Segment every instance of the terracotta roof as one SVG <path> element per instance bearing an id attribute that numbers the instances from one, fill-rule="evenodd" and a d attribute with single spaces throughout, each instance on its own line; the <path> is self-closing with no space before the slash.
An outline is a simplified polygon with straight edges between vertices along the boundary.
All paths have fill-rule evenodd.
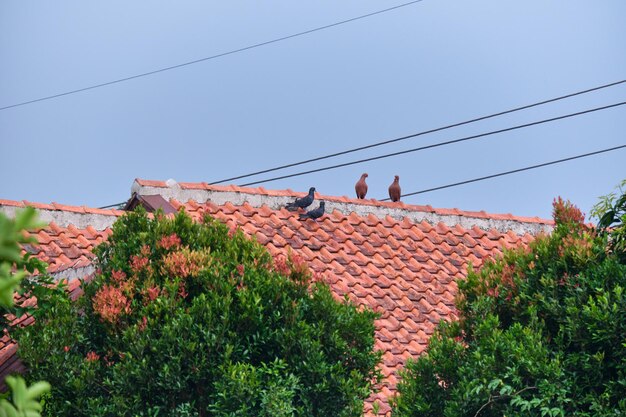
<path id="1" fill-rule="evenodd" d="M 436 208 L 395 203 L 317 195 L 315 199 L 326 201 L 326 214 L 317 221 L 300 221 L 296 212 L 290 212 L 281 207 L 298 196 L 305 195 L 288 190 L 271 190 L 230 186 L 212 186 L 205 183 L 184 183 L 136 180 L 131 191 L 138 196 L 160 195 L 176 209 L 182 207 L 196 218 L 208 213 L 233 228 L 239 228 L 266 246 L 273 255 L 287 254 L 290 250 L 300 255 L 314 271 L 322 275 L 339 298 L 346 295 L 357 304 L 369 307 L 382 315 L 376 322 L 376 348 L 383 352 L 382 371 L 384 378 L 379 392 L 366 402 L 365 408 L 370 416 L 373 401 L 379 403 L 381 416 L 389 413 L 387 400 L 394 394 L 400 370 L 408 358 L 417 357 L 426 347 L 427 341 L 440 319 L 455 319 L 454 297 L 457 289 L 456 280 L 465 276 L 468 264 L 479 266 L 489 257 L 501 253 L 502 248 L 528 244 L 537 233 L 551 230 L 553 222 L 541 219 Z M 123 212 L 110 210 L 94 213 L 85 208 L 58 209 L 58 205 L 38 205 L 44 212 L 61 211 L 50 226 L 38 233 L 42 242 L 36 255 L 51 262 L 56 272 L 76 261 L 75 266 L 84 265 L 90 258 L 90 246 L 108 237 L 110 223 Z M 0 201 L 0 210 L 15 206 L 14 202 Z M 101 231 L 89 227 L 89 221 L 99 223 Z"/>

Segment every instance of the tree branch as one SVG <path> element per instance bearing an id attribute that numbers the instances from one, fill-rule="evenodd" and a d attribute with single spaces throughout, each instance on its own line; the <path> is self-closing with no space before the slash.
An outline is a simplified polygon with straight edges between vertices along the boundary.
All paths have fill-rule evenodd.
<path id="1" fill-rule="evenodd" d="M 474 416 L 474 417 L 478 417 L 478 416 L 482 411 L 485 408 L 496 401 L 497 401 L 504 398 L 509 398 L 520 394 L 525 391 L 534 389 L 538 389 L 535 385 L 530 387 L 526 387 L 512 394 L 501 395 L 495 396 L 490 396 L 489 400 L 484 404 L 479 409 Z"/>

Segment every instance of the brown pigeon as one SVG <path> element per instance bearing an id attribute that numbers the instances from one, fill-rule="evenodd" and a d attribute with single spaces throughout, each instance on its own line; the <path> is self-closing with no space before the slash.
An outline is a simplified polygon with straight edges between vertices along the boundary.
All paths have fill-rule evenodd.
<path id="1" fill-rule="evenodd" d="M 358 182 L 355 184 L 355 188 L 356 194 L 358 199 L 364 199 L 367 193 L 368 187 L 364 179 L 368 177 L 368 173 L 363 173 L 360 178 Z"/>
<path id="2" fill-rule="evenodd" d="M 390 185 L 388 190 L 390 199 L 394 202 L 396 202 L 400 201 L 401 193 L 401 189 L 399 183 L 399 176 L 396 174 L 393 183 Z"/>

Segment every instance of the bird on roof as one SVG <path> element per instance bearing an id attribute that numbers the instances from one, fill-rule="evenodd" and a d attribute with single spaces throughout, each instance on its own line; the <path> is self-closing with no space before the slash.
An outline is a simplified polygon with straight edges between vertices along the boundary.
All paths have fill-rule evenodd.
<path id="1" fill-rule="evenodd" d="M 315 209 L 309 211 L 305 213 L 300 214 L 299 219 L 302 220 L 309 218 L 316 220 L 317 219 L 323 215 L 325 211 L 325 202 L 321 200 L 319 207 Z"/>
<path id="2" fill-rule="evenodd" d="M 301 208 L 305 208 L 311 205 L 314 201 L 314 197 L 315 187 L 311 187 L 309 190 L 308 195 L 300 198 L 296 198 L 296 199 L 293 203 L 289 203 L 284 207 L 290 211 L 296 211 Z"/>
<path id="3" fill-rule="evenodd" d="M 358 199 L 364 199 L 367 193 L 368 187 L 364 179 L 368 177 L 368 173 L 363 173 L 358 181 L 355 185 L 355 189 L 356 193 Z"/>
<path id="4" fill-rule="evenodd" d="M 399 183 L 399 176 L 395 175 L 393 183 L 390 185 L 388 190 L 391 201 L 396 202 L 400 201 L 401 193 L 401 189 Z"/>

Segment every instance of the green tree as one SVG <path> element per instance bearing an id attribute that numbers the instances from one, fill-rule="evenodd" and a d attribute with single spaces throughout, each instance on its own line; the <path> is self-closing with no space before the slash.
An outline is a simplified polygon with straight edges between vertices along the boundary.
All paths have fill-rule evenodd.
<path id="1" fill-rule="evenodd" d="M 34 237 L 25 235 L 24 231 L 43 226 L 36 221 L 36 213 L 34 209 L 28 208 L 16 214 L 13 220 L 0 213 L 0 307 L 2 311 L 1 318 L 3 329 L 8 329 L 9 325 L 8 314 L 14 314 L 18 316 L 33 312 L 34 307 L 14 306 L 14 295 L 16 291 L 21 295 L 27 294 L 33 296 L 40 294 L 51 281 L 45 274 L 46 270 L 43 262 L 31 257 L 29 253 L 22 255 L 20 245 L 38 243 Z M 6 384 L 10 389 L 0 401 L 0 417 L 38 417 L 42 408 L 39 398 L 51 389 L 47 382 L 38 382 L 27 388 L 23 378 L 15 376 L 6 377 Z M 28 274 L 37 271 L 42 275 L 37 278 L 30 278 Z"/>
<path id="2" fill-rule="evenodd" d="M 599 202 L 595 205 L 592 211 L 592 215 L 599 219 L 598 228 L 601 233 L 608 236 L 609 240 L 609 250 L 613 251 L 617 256 L 621 256 L 622 261 L 626 262 L 626 179 L 617 186 L 617 192 L 612 192 L 605 196 L 601 197 Z"/>
<path id="3" fill-rule="evenodd" d="M 374 351 L 374 313 L 334 299 L 327 285 L 317 281 L 297 256 L 273 259 L 264 247 L 208 217 L 197 223 L 182 211 L 171 219 L 157 213 L 153 218 L 140 210 L 118 220 L 108 241 L 95 249 L 100 268 L 92 282 L 83 282 L 84 295 L 74 303 L 66 297 L 57 299 L 49 313 L 19 335 L 20 354 L 29 367 L 31 378 L 45 378 L 53 383 L 53 388 L 44 410 L 49 416 L 112 416 L 358 416 L 362 414 L 363 404 L 378 376 L 376 368 L 380 355 Z"/>
<path id="4" fill-rule="evenodd" d="M 626 268 L 620 250 L 607 250 L 612 238 L 584 224 L 584 217 L 577 208 L 559 198 L 554 203 L 555 230 L 548 236 L 539 236 L 528 247 L 505 252 L 501 258 L 487 263 L 478 272 L 470 268 L 467 279 L 460 281 L 458 299 L 459 321 L 441 324 L 431 340 L 426 354 L 408 364 L 398 387 L 399 393 L 393 404 L 393 417 L 442 416 L 448 417 L 555 416 L 626 416 Z"/>

